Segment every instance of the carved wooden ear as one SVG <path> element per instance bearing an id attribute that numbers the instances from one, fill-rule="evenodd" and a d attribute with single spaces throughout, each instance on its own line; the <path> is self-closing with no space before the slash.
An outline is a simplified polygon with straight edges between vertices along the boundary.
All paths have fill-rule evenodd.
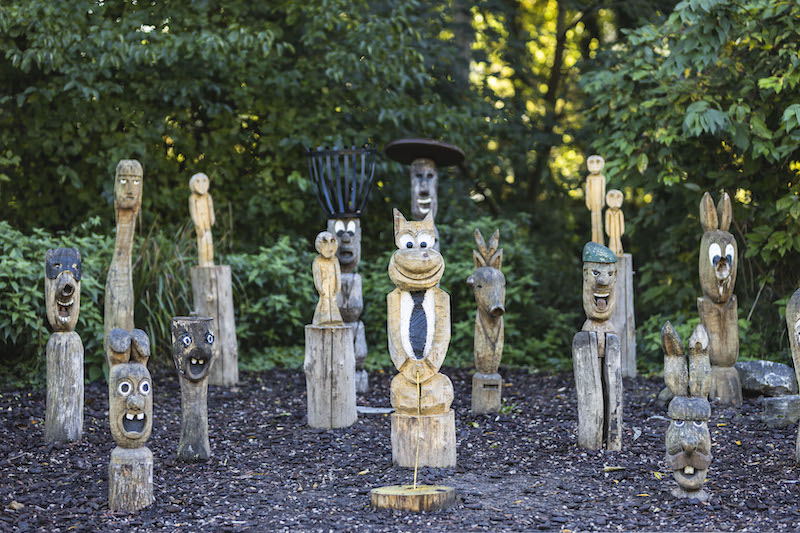
<path id="1" fill-rule="evenodd" d="M 688 387 L 689 381 L 688 370 L 685 357 L 683 344 L 680 338 L 669 321 L 666 322 L 661 331 L 662 348 L 664 352 L 664 379 L 667 386 L 672 393 L 676 396 L 687 396 L 689 391 Z"/>
<path id="2" fill-rule="evenodd" d="M 468 277 L 466 281 L 467 284 L 471 289 L 474 285 L 474 275 L 473 277 L 472 275 Z"/>
<path id="3" fill-rule="evenodd" d="M 718 229 L 719 225 L 717 212 L 710 194 L 707 191 L 703 196 L 700 205 L 700 221 L 704 232 L 712 231 Z"/>
<path id="4" fill-rule="evenodd" d="M 407 221 L 401 212 L 397 208 L 393 208 L 394 232 L 395 236 L 399 232 L 400 226 Z"/>
<path id="5" fill-rule="evenodd" d="M 719 221 L 719 230 L 728 231 L 731 225 L 733 217 L 731 199 L 727 192 L 723 192 L 721 197 L 717 206 L 717 210 Z"/>
<path id="6" fill-rule="evenodd" d="M 709 340 L 708 334 L 701 323 L 694 331 L 688 341 L 689 373 L 689 392 L 691 396 L 707 398 L 710 390 L 711 380 L 711 365 L 708 352 Z"/>
<path id="7" fill-rule="evenodd" d="M 474 231 L 474 237 L 476 244 L 477 248 L 481 255 L 486 255 L 486 249 L 487 249 L 485 241 L 481 233 L 477 227 Z"/>
<path id="8" fill-rule="evenodd" d="M 488 266 L 495 268 L 499 270 L 501 269 L 502 259 L 502 254 L 503 250 L 500 249 L 492 256 L 488 264 Z"/>
<path id="9" fill-rule="evenodd" d="M 482 254 L 475 250 L 473 250 L 473 256 L 475 267 L 476 268 L 480 268 L 488 266 Z"/>
<path id="10" fill-rule="evenodd" d="M 130 333 L 121 328 L 114 328 L 109 331 L 107 342 L 107 355 L 109 366 L 114 366 L 118 364 L 128 363 L 130 359 L 131 339 Z"/>
<path id="11" fill-rule="evenodd" d="M 499 229 L 493 233 L 493 234 L 488 244 L 488 250 L 493 254 L 498 249 L 499 243 Z"/>
<path id="12" fill-rule="evenodd" d="M 133 329 L 130 334 L 131 342 L 131 359 L 135 362 L 142 364 L 146 366 L 150 356 L 150 343 L 147 335 L 142 329 Z"/>

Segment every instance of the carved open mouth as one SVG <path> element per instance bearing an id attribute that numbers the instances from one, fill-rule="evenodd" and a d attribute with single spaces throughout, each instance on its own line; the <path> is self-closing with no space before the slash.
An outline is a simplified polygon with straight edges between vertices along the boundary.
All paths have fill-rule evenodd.
<path id="1" fill-rule="evenodd" d="M 601 311 L 605 311 L 608 306 L 608 302 L 610 295 L 610 291 L 605 293 L 593 293 L 594 304 L 595 308 Z"/>
<path id="2" fill-rule="evenodd" d="M 189 361 L 189 372 L 192 377 L 198 377 L 202 375 L 205 371 L 208 361 L 204 359 L 191 358 Z"/>
<path id="3" fill-rule="evenodd" d="M 355 252 L 351 250 L 343 249 L 340 245 L 339 252 L 339 258 L 340 262 L 348 263 L 353 261 L 355 257 Z"/>
<path id="4" fill-rule="evenodd" d="M 145 412 L 131 412 L 129 411 L 124 414 L 122 418 L 122 426 L 125 433 L 133 433 L 140 434 L 144 431 L 146 419 Z"/>
<path id="5" fill-rule="evenodd" d="M 417 206 L 419 211 L 423 213 L 427 213 L 431 210 L 432 198 L 430 197 L 418 197 L 416 203 L 417 201 Z"/>

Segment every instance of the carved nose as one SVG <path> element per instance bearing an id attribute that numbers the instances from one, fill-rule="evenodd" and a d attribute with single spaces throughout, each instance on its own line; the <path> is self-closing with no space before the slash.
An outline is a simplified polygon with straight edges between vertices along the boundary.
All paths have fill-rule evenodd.
<path id="1" fill-rule="evenodd" d="M 138 394 L 132 394 L 127 397 L 126 405 L 128 408 L 132 408 L 142 410 L 144 410 L 145 402 L 144 398 Z"/>
<path id="2" fill-rule="evenodd" d="M 349 243 L 351 239 L 350 235 L 346 232 L 345 232 L 340 236 L 339 237 L 342 243 Z"/>
<path id="3" fill-rule="evenodd" d="M 684 437 L 681 443 L 682 450 L 686 453 L 693 453 L 696 451 L 698 444 L 698 440 L 695 435 L 691 434 Z"/>
<path id="4" fill-rule="evenodd" d="M 496 318 L 503 316 L 505 311 L 504 306 L 500 305 L 496 305 L 498 306 L 493 306 L 490 310 L 490 315 Z"/>
<path id="5" fill-rule="evenodd" d="M 61 293 L 63 297 L 69 297 L 74 293 L 75 289 L 73 285 L 71 284 L 67 284 L 61 289 Z"/>

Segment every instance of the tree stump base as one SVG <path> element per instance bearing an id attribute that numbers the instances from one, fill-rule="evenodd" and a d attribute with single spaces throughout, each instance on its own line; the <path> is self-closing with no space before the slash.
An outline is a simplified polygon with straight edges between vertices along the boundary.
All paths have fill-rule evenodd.
<path id="1" fill-rule="evenodd" d="M 357 419 L 354 345 L 352 330 L 349 326 L 322 326 L 306 325 L 305 330 L 305 355 L 304 368 L 306 379 L 308 402 L 308 423 L 310 427 L 327 429 L 351 426 Z"/>
<path id="2" fill-rule="evenodd" d="M 741 407 L 742 403 L 742 394 L 740 378 L 738 370 L 734 367 L 712 366 L 711 381 L 711 385 L 709 395 L 709 400 L 717 400 L 720 404 Z"/>
<path id="3" fill-rule="evenodd" d="M 84 397 L 84 348 L 79 335 L 75 331 L 53 333 L 46 346 L 47 375 L 47 393 L 44 438 L 47 443 L 57 442 L 78 441 L 82 438 Z"/>
<path id="4" fill-rule="evenodd" d="M 366 394 L 369 390 L 369 381 L 368 374 L 365 370 L 361 369 L 355 371 L 355 378 L 356 392 L 360 394 Z"/>
<path id="5" fill-rule="evenodd" d="M 633 377 L 637 376 L 636 361 L 636 348 L 635 331 L 632 254 L 625 253 L 622 257 L 618 257 L 616 290 L 616 301 L 611 320 L 615 327 L 620 342 L 621 370 L 623 377 Z"/>
<path id="6" fill-rule="evenodd" d="M 502 378 L 498 373 L 492 374 L 474 373 L 472 381 L 472 400 L 471 398 L 472 412 L 475 414 L 496 413 L 500 412 L 503 382 Z"/>
<path id="7" fill-rule="evenodd" d="M 452 505 L 455 501 L 455 491 L 453 487 L 432 485 L 417 485 L 415 489 L 414 485 L 400 485 L 376 488 L 370 491 L 372 506 L 379 509 L 391 509 L 415 512 L 428 512 L 444 509 Z"/>
<path id="8" fill-rule="evenodd" d="M 454 468 L 456 464 L 456 444 L 454 411 L 450 409 L 446 413 L 429 415 L 412 415 L 393 413 L 391 419 L 392 463 L 397 466 L 412 468 L 416 465 L 440 468 Z M 417 463 L 417 448 L 419 444 L 418 461 Z"/>
<path id="9" fill-rule="evenodd" d="M 137 448 L 127 448 L 117 447 L 112 450 L 109 468 L 109 508 L 113 511 L 135 511 L 145 508 L 153 503 L 153 455 L 149 448 L 145 447 Z"/>
<path id="10" fill-rule="evenodd" d="M 196 266 L 191 269 L 191 274 L 194 310 L 198 316 L 210 317 L 214 319 L 214 332 L 215 338 L 214 347 L 216 360 L 210 372 L 208 383 L 212 385 L 223 386 L 235 386 L 238 382 L 238 346 L 236 337 L 232 287 L 231 268 L 225 264 L 215 266 Z"/>
<path id="11" fill-rule="evenodd" d="M 703 489 L 695 491 L 686 491 L 680 487 L 676 487 L 672 489 L 671 493 L 674 497 L 683 499 L 687 499 L 694 498 L 702 502 L 707 502 L 710 498 L 710 494 Z"/>

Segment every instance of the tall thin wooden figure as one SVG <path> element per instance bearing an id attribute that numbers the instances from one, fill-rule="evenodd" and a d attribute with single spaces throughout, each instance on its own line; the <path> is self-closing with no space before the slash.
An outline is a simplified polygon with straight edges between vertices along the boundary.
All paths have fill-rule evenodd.
<path id="1" fill-rule="evenodd" d="M 604 244 L 602 211 L 604 206 L 606 194 L 606 178 L 601 174 L 605 163 L 603 158 L 598 155 L 592 155 L 587 158 L 587 167 L 590 173 L 586 181 L 585 200 L 587 209 L 589 209 L 591 213 L 592 241 L 600 245 Z"/>
<path id="2" fill-rule="evenodd" d="M 189 180 L 189 187 L 192 192 L 189 198 L 189 207 L 190 215 L 194 224 L 197 237 L 198 249 L 198 266 L 213 266 L 213 245 L 211 228 L 215 223 L 215 216 L 212 196 L 208 193 L 209 187 L 209 177 L 203 173 L 197 173 Z"/>

